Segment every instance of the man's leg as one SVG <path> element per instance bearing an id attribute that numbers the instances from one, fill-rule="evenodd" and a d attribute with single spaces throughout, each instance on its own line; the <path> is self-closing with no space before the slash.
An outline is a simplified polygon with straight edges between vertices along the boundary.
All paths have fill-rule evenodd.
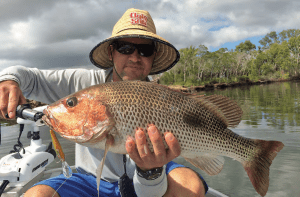
<path id="1" fill-rule="evenodd" d="M 202 181 L 196 173 L 192 170 L 188 168 L 180 167 L 182 168 L 176 168 L 174 169 L 169 173 L 167 177 L 168 183 L 168 187 L 167 191 L 164 196 L 165 197 L 204 197 L 205 195 L 205 188 Z"/>
<path id="2" fill-rule="evenodd" d="M 67 179 L 62 175 L 45 180 L 38 183 L 31 188 L 25 193 L 25 197 L 52 197 L 55 193 L 54 197 L 73 196 L 98 196 L 96 180 L 94 176 L 77 173 L 73 173 L 71 177 Z M 100 196 L 108 196 L 115 197 L 119 196 L 119 191 L 115 188 L 118 188 L 118 182 L 111 183 L 101 180 L 99 191 Z"/>
<path id="3" fill-rule="evenodd" d="M 27 191 L 24 196 L 25 197 L 53 197 L 51 196 L 55 197 L 60 197 L 58 193 L 51 187 L 47 185 L 37 185 L 33 187 L 32 187 L 28 190 Z M 53 195 L 54 193 L 54 196 Z"/>
<path id="4" fill-rule="evenodd" d="M 187 197 L 191 196 L 196 197 L 194 196 L 204 197 L 208 189 L 208 187 L 205 181 L 200 174 L 199 174 L 191 169 L 184 166 L 185 165 L 178 164 L 172 161 L 167 164 L 166 169 L 168 183 L 168 187 L 166 192 L 164 196 L 169 197 L 180 197 L 182 196 Z"/>

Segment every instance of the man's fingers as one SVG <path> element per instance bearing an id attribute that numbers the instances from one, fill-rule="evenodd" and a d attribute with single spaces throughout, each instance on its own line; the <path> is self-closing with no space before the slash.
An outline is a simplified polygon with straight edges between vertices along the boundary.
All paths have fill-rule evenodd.
<path id="1" fill-rule="evenodd" d="M 0 114 L 4 119 L 5 117 L 6 112 L 7 114 L 7 104 L 8 98 L 7 100 L 7 95 L 1 94 L 0 95 Z"/>
<path id="2" fill-rule="evenodd" d="M 136 145 L 134 141 L 131 137 L 128 137 L 126 141 L 126 150 L 130 157 L 130 158 L 134 160 L 137 165 L 142 164 L 143 162 L 139 155 L 138 150 L 137 151 Z"/>
<path id="3" fill-rule="evenodd" d="M 140 158 L 146 163 L 150 162 L 153 159 L 146 140 L 146 135 L 143 129 L 142 128 L 138 128 L 136 131 L 135 136 L 137 149 L 139 153 Z"/>
<path id="4" fill-rule="evenodd" d="M 9 118 L 13 118 L 15 117 L 16 109 L 19 103 L 20 104 L 25 104 L 26 102 L 26 100 L 21 91 L 18 85 L 15 81 L 5 81 L 0 83 L 0 115 L 4 117 L 5 119 L 5 115 L 8 114 Z"/>
<path id="5" fill-rule="evenodd" d="M 16 109 L 19 103 L 19 96 L 18 92 L 19 94 L 17 87 L 16 88 L 12 88 L 12 89 L 9 94 L 8 104 L 7 111 L 8 114 L 10 118 L 14 118 L 15 117 Z"/>
<path id="6" fill-rule="evenodd" d="M 168 151 L 167 152 L 167 157 L 168 161 L 170 161 L 174 159 L 180 155 L 181 151 L 180 146 L 178 141 L 172 133 L 168 132 L 166 132 L 165 135 L 165 140 L 166 142 L 169 147 Z"/>
<path id="7" fill-rule="evenodd" d="M 166 152 L 164 141 L 163 143 L 163 138 L 158 130 L 154 124 L 149 124 L 147 129 L 148 135 L 152 144 L 154 152 L 151 152 L 148 146 L 146 133 L 142 128 L 138 128 L 135 133 L 135 141 L 129 136 L 126 142 L 126 149 L 129 155 L 142 170 L 146 170 L 162 166 L 180 155 L 180 146 L 178 141 L 172 133 L 166 132 L 164 137 L 166 142 L 169 148 Z"/>
<path id="8" fill-rule="evenodd" d="M 148 129 L 147 129 L 149 137 L 152 143 L 154 151 L 155 158 L 158 165 L 164 165 L 166 158 L 166 152 L 165 147 L 163 143 L 163 140 L 160 134 L 160 133 L 156 127 L 157 126 L 151 125 L 149 125 Z"/>

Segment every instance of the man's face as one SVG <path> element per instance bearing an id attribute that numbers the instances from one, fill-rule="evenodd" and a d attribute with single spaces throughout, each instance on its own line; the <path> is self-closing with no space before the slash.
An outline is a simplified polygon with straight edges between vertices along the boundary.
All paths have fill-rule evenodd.
<path id="1" fill-rule="evenodd" d="M 108 51 L 110 60 L 113 60 L 116 70 L 123 80 L 145 80 L 149 73 L 150 73 L 155 55 L 155 51 L 152 56 L 146 57 L 142 56 L 139 54 L 137 49 L 131 54 L 122 54 L 120 53 L 111 46 L 110 46 Z M 117 40 L 120 41 L 127 42 L 135 44 L 152 44 L 152 41 L 147 39 L 135 38 L 125 38 Z M 114 70 L 113 73 L 113 81 L 120 81 L 120 80 Z"/>

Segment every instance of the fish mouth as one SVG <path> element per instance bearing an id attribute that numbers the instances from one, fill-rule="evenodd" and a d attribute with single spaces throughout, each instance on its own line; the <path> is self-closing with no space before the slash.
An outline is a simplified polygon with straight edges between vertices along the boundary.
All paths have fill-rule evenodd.
<path id="1" fill-rule="evenodd" d="M 42 119 L 46 125 L 52 129 L 56 128 L 58 126 L 57 123 L 56 119 L 55 118 L 47 109 L 48 107 L 44 109 L 43 112 L 44 116 L 43 114 Z"/>
<path id="2" fill-rule="evenodd" d="M 43 114 L 42 119 L 45 124 L 46 125 L 51 128 L 52 128 L 51 122 L 50 121 L 45 114 L 44 116 Z"/>

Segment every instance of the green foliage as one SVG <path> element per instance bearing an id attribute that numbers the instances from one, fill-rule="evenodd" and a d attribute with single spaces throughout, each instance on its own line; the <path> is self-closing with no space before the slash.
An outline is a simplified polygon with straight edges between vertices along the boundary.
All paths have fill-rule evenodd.
<path id="1" fill-rule="evenodd" d="M 237 45 L 235 51 L 230 51 L 226 48 L 220 48 L 218 51 L 210 52 L 205 45 L 191 46 L 179 50 L 181 57 L 179 63 L 170 70 L 161 75 L 160 79 L 160 83 L 167 85 L 177 85 L 192 86 L 203 85 L 211 83 L 228 83 L 242 81 L 240 82 L 276 79 L 287 79 L 296 76 L 300 76 L 300 30 L 295 29 L 283 30 L 278 35 L 275 31 L 269 32 L 259 43 L 264 47 L 259 47 L 256 51 L 256 46 L 248 40 Z"/>
<path id="2" fill-rule="evenodd" d="M 170 72 L 165 72 L 160 78 L 160 83 L 162 84 L 169 85 L 174 83 L 174 79 L 173 81 L 174 78 Z"/>
<path id="3" fill-rule="evenodd" d="M 300 30 L 296 29 L 287 29 L 289 30 L 284 30 L 281 32 L 279 34 L 281 42 L 286 41 L 287 41 L 291 38 L 294 37 L 298 37 L 300 34 Z"/>
<path id="4" fill-rule="evenodd" d="M 244 82 L 245 82 L 249 81 L 249 77 L 245 75 L 241 76 L 240 75 L 237 79 L 237 81 Z"/>
<path id="5" fill-rule="evenodd" d="M 273 32 L 268 33 L 263 39 L 258 42 L 262 45 L 263 45 L 263 49 L 265 49 L 269 48 L 272 44 L 277 43 L 278 43 L 279 39 L 278 41 L 278 36 L 276 32 L 275 31 L 271 31 Z"/>
<path id="6" fill-rule="evenodd" d="M 236 46 L 235 52 L 236 51 L 240 52 L 244 52 L 248 53 L 253 50 L 257 48 L 256 47 L 254 44 L 252 44 L 250 40 L 245 40 L 247 41 L 243 42 Z"/>

